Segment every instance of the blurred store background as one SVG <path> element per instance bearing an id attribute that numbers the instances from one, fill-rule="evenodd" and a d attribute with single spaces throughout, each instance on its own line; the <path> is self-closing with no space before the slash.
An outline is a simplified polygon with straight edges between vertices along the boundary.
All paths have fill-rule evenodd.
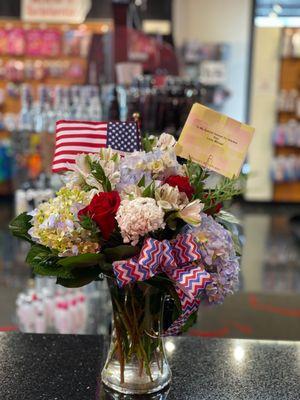
<path id="1" fill-rule="evenodd" d="M 26 248 L 8 232 L 8 223 L 15 214 L 32 209 L 42 201 L 52 197 L 60 182 L 60 177 L 51 175 L 51 168 L 56 120 L 65 119 L 87 120 L 128 120 L 136 112 L 140 113 L 142 133 L 158 134 L 165 131 L 178 137 L 192 104 L 199 102 L 255 127 L 256 131 L 243 172 L 248 177 L 245 194 L 230 205 L 231 210 L 242 222 L 241 238 L 244 245 L 244 254 L 241 263 L 241 290 L 220 308 L 202 308 L 199 312 L 198 322 L 189 334 L 197 336 L 300 340 L 300 49 L 300 0 L 273 1 L 269 0 L 155 0 L 51 0 L 12 0 L 0 4 L 0 330 L 21 330 L 26 332 L 107 333 L 110 322 L 110 311 L 105 282 L 93 283 L 82 289 L 67 289 L 56 287 L 53 279 L 32 276 L 24 261 Z"/>

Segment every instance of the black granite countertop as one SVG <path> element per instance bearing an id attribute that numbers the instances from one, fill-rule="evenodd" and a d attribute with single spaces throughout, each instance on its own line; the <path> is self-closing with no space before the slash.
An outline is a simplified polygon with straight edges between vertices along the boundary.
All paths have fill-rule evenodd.
<path id="1" fill-rule="evenodd" d="M 300 343 L 227 339 L 206 339 L 183 337 L 167 339 L 168 356 L 173 373 L 173 382 L 167 396 L 168 400 L 264 400 L 285 399 L 300 400 Z M 102 337 L 92 336 L 19 334 L 12 333 L 8 334 L 0 334 L 0 400 L 88 400 L 117 399 L 128 400 L 133 397 L 106 393 L 97 379 L 106 354 L 106 341 Z M 149 397 L 143 396 L 137 398 L 161 400 L 166 398 L 166 394 Z"/>

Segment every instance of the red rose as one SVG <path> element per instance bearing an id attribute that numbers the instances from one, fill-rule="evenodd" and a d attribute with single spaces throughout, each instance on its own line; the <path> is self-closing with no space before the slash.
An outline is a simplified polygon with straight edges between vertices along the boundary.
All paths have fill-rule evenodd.
<path id="1" fill-rule="evenodd" d="M 173 187 L 177 187 L 179 191 L 180 192 L 184 192 L 191 201 L 191 199 L 194 193 L 194 189 L 191 185 L 189 181 L 189 178 L 180 176 L 178 175 L 174 175 L 165 179 L 164 183 L 168 184 Z"/>
<path id="2" fill-rule="evenodd" d="M 116 223 L 115 216 L 118 210 L 121 200 L 118 191 L 112 191 L 110 192 L 103 192 L 98 194 L 94 196 L 91 202 L 88 206 L 83 209 L 79 211 L 78 216 L 86 215 L 96 222 L 100 229 L 104 239 L 108 240 L 111 234 L 115 228 Z"/>

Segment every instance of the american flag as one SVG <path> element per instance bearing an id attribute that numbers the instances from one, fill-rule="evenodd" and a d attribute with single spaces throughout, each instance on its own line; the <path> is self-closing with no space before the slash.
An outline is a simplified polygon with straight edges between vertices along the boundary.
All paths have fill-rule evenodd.
<path id="1" fill-rule="evenodd" d="M 57 173 L 71 169 L 69 164 L 74 164 L 76 155 L 82 153 L 98 153 L 100 149 L 109 147 L 122 153 L 132 152 L 141 149 L 141 142 L 139 130 L 136 122 L 103 122 L 73 121 L 61 120 L 56 122 L 56 140 L 54 156 L 52 168 L 52 172 Z"/>

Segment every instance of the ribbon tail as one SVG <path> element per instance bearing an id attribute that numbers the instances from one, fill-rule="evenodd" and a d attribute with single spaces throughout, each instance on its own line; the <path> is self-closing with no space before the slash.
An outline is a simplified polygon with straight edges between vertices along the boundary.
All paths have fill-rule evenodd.
<path id="1" fill-rule="evenodd" d="M 184 304 L 184 306 L 186 311 L 182 313 L 179 318 L 177 318 L 167 330 L 163 332 L 162 336 L 174 336 L 178 335 L 182 333 L 182 329 L 185 324 L 190 316 L 195 312 L 198 310 L 201 300 L 199 299 L 192 299 L 184 294 L 185 293 L 181 292 L 181 299 L 182 308 Z"/>
<path id="2" fill-rule="evenodd" d="M 191 314 L 197 311 L 201 301 L 199 298 L 201 293 L 205 290 L 206 286 L 211 280 L 210 275 L 202 266 L 196 265 L 190 265 L 166 272 L 175 283 L 175 288 L 181 303 L 182 310 L 182 314 L 163 334 L 163 336 L 174 335 L 181 333 L 182 328 Z"/>

